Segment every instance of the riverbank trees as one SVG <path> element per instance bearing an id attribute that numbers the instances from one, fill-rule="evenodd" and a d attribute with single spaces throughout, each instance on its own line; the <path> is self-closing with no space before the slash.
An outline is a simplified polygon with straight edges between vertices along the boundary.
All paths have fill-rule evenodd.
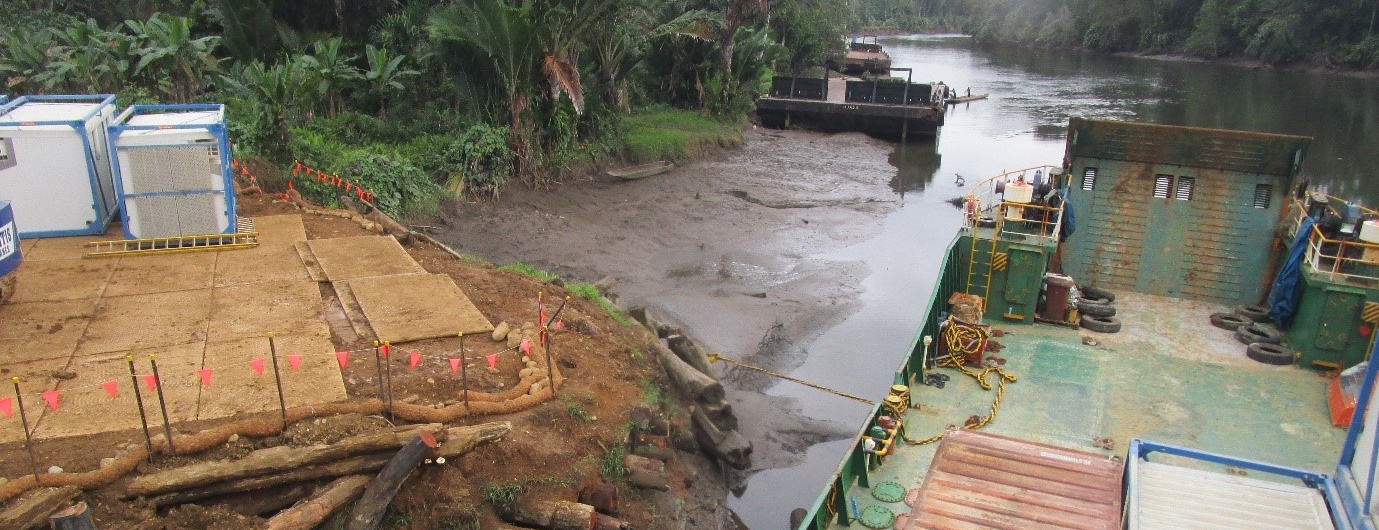
<path id="1" fill-rule="evenodd" d="M 1379 0 L 1316 0 L 1303 2 L 1284 0 L 924 0 L 915 2 L 881 0 L 853 4 L 861 25 L 890 26 L 908 30 L 939 28 L 959 30 L 972 34 L 978 41 L 1021 44 L 1055 48 L 1078 48 L 1109 52 L 1183 53 L 1208 58 L 1243 57 L 1279 64 L 1312 58 L 1333 65 L 1362 69 L 1379 69 Z"/>
<path id="2" fill-rule="evenodd" d="M 449 189 L 493 196 L 510 180 L 539 187 L 603 161 L 644 156 L 673 156 L 676 148 L 657 154 L 627 148 L 641 131 L 625 119 L 630 112 L 684 113 L 678 124 L 705 119 L 739 123 L 774 71 L 805 64 L 822 64 L 824 56 L 841 51 L 844 23 L 840 0 L 783 0 L 779 14 L 764 0 L 417 0 L 390 2 L 341 2 L 337 0 L 14 0 L 0 5 L 0 78 L 8 95 L 117 92 L 120 103 L 225 101 L 237 157 L 260 155 L 283 166 L 294 160 L 364 183 L 388 210 L 424 209 Z M 330 189 L 305 182 L 297 187 L 328 203 Z"/>

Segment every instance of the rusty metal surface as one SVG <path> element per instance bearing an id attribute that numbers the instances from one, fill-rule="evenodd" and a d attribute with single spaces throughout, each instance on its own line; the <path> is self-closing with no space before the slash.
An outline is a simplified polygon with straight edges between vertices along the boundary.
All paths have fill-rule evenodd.
<path id="1" fill-rule="evenodd" d="M 1075 529 L 1117 529 L 1121 522 L 1121 491 L 1123 466 L 1105 456 L 973 431 L 949 432 L 942 442 L 921 488 L 905 530 L 961 528 L 985 528 L 1027 530 L 1052 528 Z"/>
<path id="2" fill-rule="evenodd" d="M 1072 176 L 1069 197 L 1083 229 L 1068 240 L 1064 269 L 1080 283 L 1158 295 L 1231 304 L 1257 304 L 1263 297 L 1274 249 L 1271 244 L 1290 184 L 1309 139 L 1300 137 L 1167 126 L 1073 119 L 1068 142 L 1068 164 Z M 1095 170 L 1095 184 L 1087 184 L 1085 174 Z M 1267 196 L 1267 205 L 1256 201 Z"/>
<path id="3" fill-rule="evenodd" d="M 1291 176 L 1298 171 L 1311 141 L 1309 137 L 1202 128 L 1075 118 L 1070 119 L 1068 153 L 1072 157 L 1080 156 L 1159 164 L 1184 165 L 1259 174 Z"/>

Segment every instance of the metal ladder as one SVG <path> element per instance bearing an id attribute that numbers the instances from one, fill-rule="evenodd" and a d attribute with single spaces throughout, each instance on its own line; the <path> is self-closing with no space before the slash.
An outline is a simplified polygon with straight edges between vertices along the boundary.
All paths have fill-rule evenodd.
<path id="1" fill-rule="evenodd" d="M 980 214 L 981 210 L 978 206 L 975 210 L 979 213 L 974 216 L 970 227 L 972 238 L 969 257 L 969 266 L 967 282 L 965 293 L 972 295 L 980 295 L 982 303 L 981 311 L 985 312 L 993 276 L 995 271 L 1004 269 L 1004 263 L 996 262 L 1005 256 L 997 252 L 999 236 L 1003 221 L 1003 212 L 997 211 L 994 217 L 995 223 L 989 240 L 980 236 Z"/>
<path id="2" fill-rule="evenodd" d="M 87 252 L 86 257 L 109 257 L 228 250 L 253 248 L 258 246 L 258 234 L 252 219 L 242 218 L 236 221 L 236 232 L 224 234 L 211 234 L 88 242 L 85 246 L 91 250 Z"/>

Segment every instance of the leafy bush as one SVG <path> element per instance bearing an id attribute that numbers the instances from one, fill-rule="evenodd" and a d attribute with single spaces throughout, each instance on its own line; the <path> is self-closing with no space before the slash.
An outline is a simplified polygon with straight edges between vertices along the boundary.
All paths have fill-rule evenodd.
<path id="1" fill-rule="evenodd" d="M 360 146 L 350 146 L 309 129 L 298 128 L 292 130 L 292 151 L 296 159 L 316 169 L 340 176 L 344 179 L 362 185 L 374 194 L 374 204 L 391 215 L 422 212 L 429 213 L 438 209 L 441 190 L 428 176 L 409 159 L 387 145 L 379 144 L 367 144 Z M 343 192 L 329 183 L 320 182 L 299 176 L 297 181 L 297 188 L 314 200 L 333 205 L 338 203 L 337 194 Z"/>

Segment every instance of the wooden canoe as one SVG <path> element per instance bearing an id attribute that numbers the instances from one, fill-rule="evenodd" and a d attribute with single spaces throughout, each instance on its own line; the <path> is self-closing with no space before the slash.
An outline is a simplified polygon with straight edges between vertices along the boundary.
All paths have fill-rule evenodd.
<path id="1" fill-rule="evenodd" d="M 950 98 L 947 100 L 947 104 L 954 104 L 967 102 L 984 99 L 988 98 L 988 93 L 983 93 L 979 94 L 975 94 L 970 96 L 962 96 Z"/>
<path id="2" fill-rule="evenodd" d="M 607 175 L 626 180 L 633 180 L 655 175 L 666 172 L 675 167 L 674 162 L 660 161 L 617 169 L 606 170 Z"/>

